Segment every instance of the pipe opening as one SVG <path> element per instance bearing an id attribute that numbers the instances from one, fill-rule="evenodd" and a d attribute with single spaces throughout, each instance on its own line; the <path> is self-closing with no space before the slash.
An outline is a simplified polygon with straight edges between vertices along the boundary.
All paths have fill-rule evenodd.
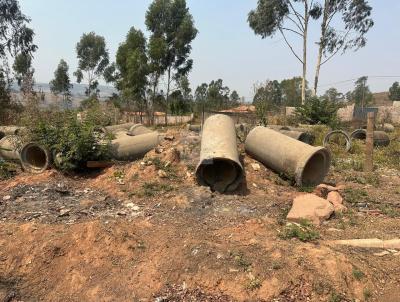
<path id="1" fill-rule="evenodd" d="M 38 145 L 30 143 L 24 146 L 21 151 L 21 161 L 23 166 L 25 170 L 35 173 L 40 173 L 47 169 L 49 164 L 48 152 L 44 149 Z"/>
<path id="2" fill-rule="evenodd" d="M 0 140 L 4 137 L 6 136 L 4 132 L 0 131 Z"/>
<path id="3" fill-rule="evenodd" d="M 323 152 L 319 151 L 312 155 L 308 160 L 303 169 L 301 176 L 301 181 L 302 185 L 306 186 L 310 186 L 317 185 L 321 183 L 325 177 L 328 171 L 329 167 L 329 162 Z"/>
<path id="4" fill-rule="evenodd" d="M 351 134 L 351 138 L 354 139 L 362 140 L 366 140 L 366 138 L 367 134 L 365 130 L 361 129 L 355 131 Z"/>
<path id="5" fill-rule="evenodd" d="M 208 161 L 203 161 L 199 167 L 198 172 L 198 176 L 201 182 L 211 187 L 211 189 L 222 193 L 230 190 L 231 185 L 235 184 L 241 181 L 242 174 L 242 170 L 240 166 L 235 162 L 228 159 L 212 159 Z"/>

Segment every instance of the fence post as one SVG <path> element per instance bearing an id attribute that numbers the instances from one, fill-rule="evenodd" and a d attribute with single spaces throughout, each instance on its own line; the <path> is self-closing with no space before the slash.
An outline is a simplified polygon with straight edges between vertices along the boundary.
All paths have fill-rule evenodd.
<path id="1" fill-rule="evenodd" d="M 373 112 L 368 112 L 367 121 L 367 129 L 366 146 L 365 163 L 364 168 L 365 172 L 372 172 L 373 170 L 373 157 L 374 137 L 374 131 L 375 117 L 375 113 Z"/>

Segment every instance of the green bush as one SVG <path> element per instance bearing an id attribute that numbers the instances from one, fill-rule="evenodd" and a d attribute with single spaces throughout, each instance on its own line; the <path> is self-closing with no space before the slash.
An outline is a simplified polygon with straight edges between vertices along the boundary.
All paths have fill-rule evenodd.
<path id="1" fill-rule="evenodd" d="M 13 177 L 16 173 L 16 168 L 15 164 L 9 162 L 3 161 L 5 160 L 0 159 L 0 180 L 5 180 Z"/>
<path id="2" fill-rule="evenodd" d="M 110 154 L 110 141 L 108 137 L 101 138 L 96 130 L 98 126 L 92 119 L 86 119 L 79 121 L 75 111 L 65 111 L 63 112 L 48 112 L 31 121 L 29 139 L 35 141 L 49 149 L 55 158 L 54 164 L 58 169 L 66 171 L 76 170 L 80 170 L 85 167 L 87 161 L 96 160 L 105 160 L 109 158 Z"/>
<path id="3" fill-rule="evenodd" d="M 323 97 L 311 97 L 306 100 L 305 104 L 302 105 L 296 108 L 295 115 L 299 122 L 313 125 L 318 124 L 322 124 L 327 125 L 335 129 L 339 126 L 339 120 L 337 116 L 337 112 L 341 105 L 335 102 L 333 102 Z"/>

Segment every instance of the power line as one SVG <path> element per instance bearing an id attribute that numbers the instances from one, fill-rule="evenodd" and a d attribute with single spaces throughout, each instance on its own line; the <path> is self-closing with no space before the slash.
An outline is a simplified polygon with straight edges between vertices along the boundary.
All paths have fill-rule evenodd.
<path id="1" fill-rule="evenodd" d="M 321 85 L 318 87 L 323 87 L 332 86 L 340 84 L 348 83 L 349 82 L 353 82 L 359 79 L 357 78 L 353 78 L 355 79 L 350 79 L 333 83 Z M 369 78 L 400 78 L 400 76 L 389 75 L 386 75 L 382 76 L 366 76 Z"/>

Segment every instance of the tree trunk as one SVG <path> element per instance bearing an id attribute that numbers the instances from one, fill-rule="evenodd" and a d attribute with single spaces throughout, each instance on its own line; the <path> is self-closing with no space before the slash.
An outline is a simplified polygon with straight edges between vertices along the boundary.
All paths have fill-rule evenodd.
<path id="1" fill-rule="evenodd" d="M 165 120 L 165 124 L 167 127 L 168 123 L 168 111 L 169 101 L 170 85 L 171 71 L 171 67 L 169 67 L 168 70 L 167 88 L 166 97 L 166 105 Z"/>
<path id="2" fill-rule="evenodd" d="M 306 0 L 304 4 L 305 5 L 304 24 L 303 48 L 303 65 L 302 86 L 302 94 L 301 92 L 302 98 L 302 105 L 306 104 L 305 103 L 306 97 L 306 87 L 307 67 L 307 46 L 308 28 L 309 16 L 308 7 L 308 3 Z"/>
<path id="3" fill-rule="evenodd" d="M 320 72 L 322 58 L 324 47 L 325 49 L 324 41 L 326 33 L 327 22 L 329 14 L 328 12 L 329 6 L 328 0 L 325 0 L 323 19 L 321 26 L 321 33 L 320 42 L 317 60 L 315 76 L 314 81 L 313 95 L 316 96 L 317 94 L 318 84 Z"/>

